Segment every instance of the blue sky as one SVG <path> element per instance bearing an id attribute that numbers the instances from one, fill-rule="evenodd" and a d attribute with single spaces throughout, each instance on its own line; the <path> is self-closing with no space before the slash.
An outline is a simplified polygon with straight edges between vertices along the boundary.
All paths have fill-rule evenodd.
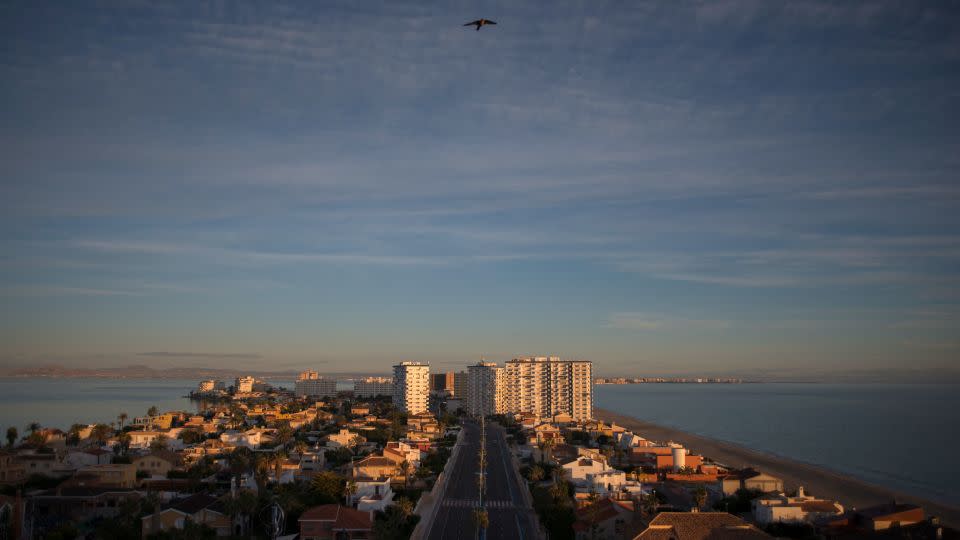
<path id="1" fill-rule="evenodd" d="M 593 359 L 599 373 L 713 373 L 955 367 L 960 348 L 960 9 L 948 2 L 690 1 L 653 2 L 391 2 L 4 2 L 0 8 L 0 362 L 9 366 L 41 363 L 312 367 L 330 371 L 381 370 L 398 359 L 422 359 L 446 370 L 479 359 L 542 353 Z M 459 25 L 479 16 L 500 22 L 479 32 Z"/>

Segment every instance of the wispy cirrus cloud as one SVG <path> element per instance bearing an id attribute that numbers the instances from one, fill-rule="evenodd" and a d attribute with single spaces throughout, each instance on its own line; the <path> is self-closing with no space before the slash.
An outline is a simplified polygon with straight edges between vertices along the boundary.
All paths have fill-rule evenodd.
<path id="1" fill-rule="evenodd" d="M 251 360 L 264 358 L 260 353 L 216 353 L 194 352 L 156 351 L 144 352 L 137 353 L 137 356 L 143 357 L 162 358 L 187 358 L 210 359 L 222 359 Z"/>
<path id="2" fill-rule="evenodd" d="M 689 331 L 702 330 L 720 330 L 728 328 L 732 325 L 731 321 L 725 320 L 680 318 L 664 315 L 641 312 L 620 312 L 609 315 L 605 323 L 605 327 L 623 330 L 650 331 L 673 330 Z"/>

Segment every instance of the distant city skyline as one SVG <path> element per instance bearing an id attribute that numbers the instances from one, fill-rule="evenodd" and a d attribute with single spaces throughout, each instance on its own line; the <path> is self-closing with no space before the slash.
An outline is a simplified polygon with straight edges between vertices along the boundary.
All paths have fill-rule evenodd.
<path id="1" fill-rule="evenodd" d="M 952 4 L 720 0 L 713 2 L 456 2 L 430 6 L 415 2 L 221 4 L 19 4 L 0 19 L 0 139 L 0 366 L 202 366 L 387 373 L 393 363 L 412 359 L 453 371 L 483 358 L 501 363 L 517 356 L 548 354 L 593 361 L 598 375 L 735 375 L 757 371 L 805 374 L 909 369 L 954 372 L 960 348 L 960 93 L 960 8 Z M 480 32 L 460 25 L 481 15 L 499 23 Z"/>

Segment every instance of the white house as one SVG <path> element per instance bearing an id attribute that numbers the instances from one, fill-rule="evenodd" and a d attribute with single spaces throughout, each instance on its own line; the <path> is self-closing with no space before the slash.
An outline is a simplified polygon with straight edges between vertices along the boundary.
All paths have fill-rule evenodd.
<path id="1" fill-rule="evenodd" d="M 322 471 L 324 469 L 325 461 L 325 453 L 320 449 L 319 451 L 306 451 L 301 455 L 299 457 L 299 471 L 302 476 L 311 476 Z"/>
<path id="2" fill-rule="evenodd" d="M 610 469 L 594 473 L 587 473 L 588 490 L 591 489 L 601 494 L 621 492 L 625 492 L 638 495 L 641 491 L 640 487 L 640 483 L 633 480 L 627 480 L 626 473 L 618 469 Z"/>
<path id="3" fill-rule="evenodd" d="M 389 476 L 381 479 L 366 479 L 356 481 L 357 491 L 353 498 L 358 510 L 371 512 L 379 510 L 382 511 L 388 506 L 393 503 L 394 493 L 391 488 Z"/>
<path id="4" fill-rule="evenodd" d="M 626 450 L 637 447 L 649 445 L 649 441 L 642 437 L 630 431 L 626 431 L 615 435 L 617 438 L 617 444 L 622 448 Z"/>
<path id="5" fill-rule="evenodd" d="M 167 437 L 167 433 L 156 431 L 131 431 L 127 433 L 130 435 L 130 449 L 144 449 L 149 448 L 150 444 L 160 436 Z"/>
<path id="6" fill-rule="evenodd" d="M 358 434 L 345 429 L 341 429 L 338 433 L 329 435 L 326 444 L 327 447 L 332 448 L 349 447 L 366 441 L 366 439 Z"/>
<path id="7" fill-rule="evenodd" d="M 220 441 L 227 445 L 236 447 L 243 446 L 251 449 L 255 449 L 261 444 L 263 431 L 258 429 L 251 429 L 244 432 L 233 430 L 228 430 L 220 435 Z"/>
<path id="8" fill-rule="evenodd" d="M 782 493 L 764 495 L 752 501 L 752 510 L 754 518 L 759 525 L 766 525 L 777 522 L 796 523 L 814 523 L 842 515 L 844 511 L 844 507 L 836 501 L 820 499 L 805 494 L 804 487 L 799 487 L 797 496 L 791 497 Z"/>
<path id="9" fill-rule="evenodd" d="M 69 468 L 78 469 L 95 465 L 100 465 L 111 464 L 113 453 L 109 451 L 97 448 L 92 448 L 85 450 L 72 450 L 67 453 L 63 461 Z"/>
<path id="10" fill-rule="evenodd" d="M 562 465 L 565 475 L 576 487 L 588 488 L 593 484 L 589 478 L 588 475 L 601 473 L 612 469 L 603 461 L 581 457 L 568 463 Z"/>
<path id="11" fill-rule="evenodd" d="M 421 451 L 420 449 L 405 442 L 399 441 L 389 441 L 383 450 L 384 456 L 389 457 L 389 454 L 395 455 L 402 460 L 405 460 L 418 469 L 421 458 Z"/>

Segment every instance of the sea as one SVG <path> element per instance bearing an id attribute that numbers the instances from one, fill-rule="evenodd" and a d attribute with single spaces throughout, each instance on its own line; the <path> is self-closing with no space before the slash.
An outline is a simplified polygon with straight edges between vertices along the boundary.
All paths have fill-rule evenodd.
<path id="1" fill-rule="evenodd" d="M 13 426 L 23 435 L 28 424 L 36 422 L 45 427 L 54 427 L 66 430 L 73 424 L 107 423 L 116 422 L 120 413 L 126 413 L 128 417 L 127 424 L 136 416 L 144 416 L 151 406 L 155 406 L 160 410 L 198 411 L 201 406 L 201 402 L 188 399 L 189 393 L 197 388 L 198 380 L 168 379 L 49 378 L 0 378 L 0 439 L 4 436 L 8 427 Z M 278 387 L 293 388 L 293 381 L 267 381 Z"/>
<path id="2" fill-rule="evenodd" d="M 960 447 L 960 385 L 918 384 L 843 384 L 746 383 L 740 384 L 667 384 L 599 385 L 595 387 L 595 405 L 643 420 L 831 469 L 875 484 L 949 504 L 960 505 L 960 490 L 955 489 L 960 479 L 953 452 Z M 197 384 L 196 380 L 153 379 L 13 378 L 0 380 L 0 438 L 11 425 L 23 433 L 30 422 L 66 430 L 74 423 L 112 423 L 122 411 L 131 418 L 144 415 L 151 405 L 163 410 L 197 410 L 200 404 L 186 397 Z M 270 381 L 277 386 L 293 388 L 293 381 Z M 344 382 L 337 388 L 352 389 L 352 383 Z"/>
<path id="3" fill-rule="evenodd" d="M 960 478 L 954 452 L 960 445 L 960 384 L 832 384 L 810 383 L 660 384 L 600 385 L 595 387 L 595 406 L 610 410 L 656 424 L 748 447 L 752 449 L 824 467 L 875 484 L 947 504 L 960 505 L 960 492 L 956 488 Z"/>

